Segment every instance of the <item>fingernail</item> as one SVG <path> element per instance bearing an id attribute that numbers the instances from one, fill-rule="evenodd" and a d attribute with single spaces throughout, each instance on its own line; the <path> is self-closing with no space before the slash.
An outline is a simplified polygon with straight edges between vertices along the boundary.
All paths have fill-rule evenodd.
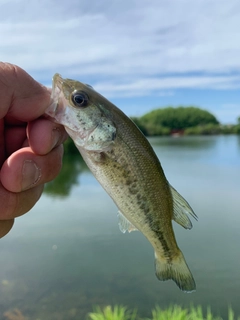
<path id="1" fill-rule="evenodd" d="M 22 190 L 25 190 L 30 188 L 33 186 L 40 180 L 41 176 L 41 169 L 37 166 L 35 162 L 31 160 L 25 160 L 23 165 L 22 172 Z"/>

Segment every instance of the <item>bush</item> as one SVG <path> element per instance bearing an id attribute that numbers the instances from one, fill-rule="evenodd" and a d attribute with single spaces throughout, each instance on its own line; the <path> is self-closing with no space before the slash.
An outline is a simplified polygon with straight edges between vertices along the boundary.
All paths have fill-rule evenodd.
<path id="1" fill-rule="evenodd" d="M 222 130 L 220 126 L 219 125 L 211 124 L 206 124 L 208 125 L 194 127 L 185 129 L 184 132 L 185 135 L 209 135 L 218 134 L 222 133 Z"/>

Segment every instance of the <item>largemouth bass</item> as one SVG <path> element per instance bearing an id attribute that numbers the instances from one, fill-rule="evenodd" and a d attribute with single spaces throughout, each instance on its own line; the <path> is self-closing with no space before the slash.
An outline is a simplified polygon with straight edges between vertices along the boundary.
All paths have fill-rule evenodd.
<path id="1" fill-rule="evenodd" d="M 64 79 L 57 73 L 53 78 L 52 98 L 53 102 L 46 111 L 47 116 L 52 117 L 54 121 L 63 125 L 77 147 L 86 163 L 96 178 L 113 200 L 119 209 L 119 224 L 121 232 L 140 230 L 153 246 L 155 253 L 155 261 L 156 275 L 159 280 L 173 279 L 180 289 L 186 292 L 192 292 L 196 288 L 194 279 L 177 244 L 172 226 L 172 219 L 187 229 L 193 227 L 187 213 L 196 218 L 195 214 L 184 198 L 168 183 L 160 163 L 149 142 L 131 120 L 118 108 L 98 93 L 90 86 L 74 80 Z"/>

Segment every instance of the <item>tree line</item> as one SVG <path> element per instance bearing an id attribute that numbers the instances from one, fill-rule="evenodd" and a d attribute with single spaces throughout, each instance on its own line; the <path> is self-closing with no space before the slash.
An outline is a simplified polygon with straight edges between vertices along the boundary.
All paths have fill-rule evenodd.
<path id="1" fill-rule="evenodd" d="M 208 111 L 193 106 L 185 107 L 181 106 L 176 108 L 168 107 L 160 109 L 156 109 L 140 117 L 132 117 L 133 122 L 135 123 L 146 136 L 169 135 L 175 134 L 186 135 L 203 135 L 216 134 L 240 134 L 240 116 L 238 119 L 238 123 L 235 125 L 224 125 L 219 122 L 215 116 Z"/>

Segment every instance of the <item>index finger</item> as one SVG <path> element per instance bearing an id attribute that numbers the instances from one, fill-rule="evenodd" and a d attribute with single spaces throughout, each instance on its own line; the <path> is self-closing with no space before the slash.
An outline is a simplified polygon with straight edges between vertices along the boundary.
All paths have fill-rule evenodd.
<path id="1" fill-rule="evenodd" d="M 0 62 L 0 98 L 1 96 L 0 105 L 0 118 L 2 118 L 8 113 L 8 117 L 27 122 L 37 118 L 43 114 L 50 103 L 50 93 L 47 88 L 42 85 L 33 79 L 31 76 L 18 66 L 7 63 Z"/>

